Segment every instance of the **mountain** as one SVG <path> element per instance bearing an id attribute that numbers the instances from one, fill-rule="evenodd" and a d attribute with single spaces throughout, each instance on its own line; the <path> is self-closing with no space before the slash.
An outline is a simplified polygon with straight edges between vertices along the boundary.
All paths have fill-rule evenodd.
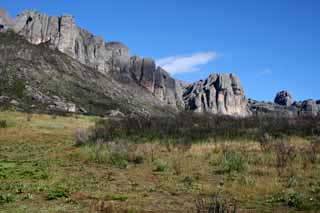
<path id="1" fill-rule="evenodd" d="M 113 113 L 128 114 L 132 113 L 149 114 L 175 113 L 184 110 L 188 111 L 240 116 L 245 116 L 253 114 L 262 115 L 283 115 L 294 116 L 304 114 L 318 115 L 320 108 L 320 103 L 313 100 L 308 100 L 301 102 L 293 102 L 291 95 L 285 91 L 280 92 L 275 99 L 275 103 L 260 102 L 251 99 L 247 100 L 239 78 L 233 74 L 212 74 L 206 79 L 191 84 L 187 84 L 175 79 L 165 70 L 157 66 L 153 58 L 143 58 L 130 54 L 130 49 L 121 42 L 107 41 L 77 26 L 74 17 L 70 15 L 57 16 L 48 16 L 40 12 L 31 10 L 23 12 L 17 16 L 15 20 L 10 18 L 5 10 L 0 9 L 0 74 L 0 105 L 20 104 L 19 108 L 30 108 L 50 111 L 54 110 L 100 114 Z"/>
<path id="2" fill-rule="evenodd" d="M 158 110 L 174 112 L 185 110 L 200 112 L 207 112 L 243 116 L 250 114 L 244 92 L 238 77 L 232 74 L 217 74 L 209 76 L 206 80 L 201 80 L 192 84 L 185 84 L 173 78 L 162 67 L 157 67 L 155 61 L 150 58 L 141 58 L 137 56 L 131 56 L 129 48 L 120 42 L 106 42 L 100 37 L 92 34 L 76 25 L 74 17 L 69 15 L 65 15 L 58 17 L 51 17 L 36 11 L 25 11 L 17 16 L 15 20 L 10 19 L 6 12 L 0 13 L 2 29 L 1 40 L 2 72 L 8 76 L 13 75 L 18 76 L 20 80 L 31 93 L 39 93 L 38 98 L 31 96 L 31 100 L 41 103 L 48 108 L 71 105 L 75 111 L 85 111 L 100 112 L 110 110 L 119 110 L 126 113 L 131 112 L 157 113 Z M 97 106 L 101 107 L 98 111 Z"/>
<path id="3" fill-rule="evenodd" d="M 173 112 L 173 109 L 162 107 L 164 105 L 150 93 L 144 89 L 132 83 L 121 84 L 109 76 L 104 75 L 92 68 L 84 65 L 59 51 L 48 48 L 47 44 L 34 45 L 26 41 L 23 37 L 11 32 L 0 33 L 0 96 L 3 103 L 12 101 L 19 102 L 18 107 L 25 109 L 29 107 L 42 111 L 49 110 L 55 110 L 75 112 L 88 112 L 96 114 L 103 114 L 111 110 L 118 110 L 124 113 L 129 113 L 133 112 L 140 113 L 149 113 Z"/>

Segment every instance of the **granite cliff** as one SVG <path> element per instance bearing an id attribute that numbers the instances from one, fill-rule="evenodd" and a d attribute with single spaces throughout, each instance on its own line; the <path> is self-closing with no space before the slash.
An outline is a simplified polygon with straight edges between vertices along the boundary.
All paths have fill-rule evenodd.
<path id="1" fill-rule="evenodd" d="M 141 58 L 138 56 L 132 56 L 128 47 L 124 44 L 120 42 L 106 42 L 103 38 L 94 35 L 84 29 L 77 26 L 74 17 L 70 15 L 55 16 L 51 16 L 35 11 L 26 11 L 18 15 L 15 20 L 11 19 L 5 10 L 0 9 L 0 31 L 3 32 L 10 30 L 19 35 L 32 44 L 37 46 L 42 45 L 49 49 L 60 52 L 71 58 L 75 61 L 84 66 L 87 71 L 95 74 L 99 73 L 99 79 L 109 86 L 109 93 L 108 98 L 120 100 L 122 98 L 115 95 L 111 91 L 121 88 L 125 90 L 129 87 L 135 91 L 139 91 L 138 97 L 148 97 L 135 106 L 139 106 L 142 102 L 161 107 L 169 107 L 174 111 L 185 110 L 189 111 L 240 116 L 246 116 L 251 114 L 266 115 L 285 115 L 289 116 L 304 115 L 317 115 L 320 110 L 320 103 L 313 100 L 294 102 L 290 93 L 286 91 L 282 91 L 277 94 L 273 103 L 269 102 L 262 102 L 251 100 L 247 101 L 244 90 L 238 77 L 233 74 L 212 74 L 206 79 L 191 84 L 187 84 L 173 78 L 162 68 L 157 66 L 155 61 L 151 58 Z M 30 59 L 30 54 L 25 54 L 20 50 L 14 55 L 18 58 L 22 56 Z M 78 75 L 80 68 L 64 67 L 69 72 L 73 72 Z M 123 91 L 123 97 L 128 96 L 129 93 Z M 46 73 L 47 68 L 41 67 Z M 137 96 L 135 99 L 140 100 Z M 93 79 L 86 79 L 89 81 Z"/>
<path id="2" fill-rule="evenodd" d="M 248 109 L 244 91 L 238 78 L 231 74 L 218 74 L 209 76 L 208 79 L 196 82 L 192 84 L 185 84 L 171 77 L 164 69 L 156 66 L 155 60 L 148 58 L 141 58 L 138 56 L 132 56 L 128 47 L 120 42 L 106 42 L 103 38 L 94 35 L 76 25 L 74 17 L 69 15 L 65 15 L 57 17 L 51 16 L 35 11 L 26 11 L 18 15 L 15 20 L 11 19 L 4 11 L 0 13 L 0 26 L 3 26 L 3 31 L 11 30 L 15 33 L 21 36 L 33 45 L 43 45 L 52 50 L 56 50 L 70 57 L 86 67 L 90 68 L 91 72 L 99 72 L 104 81 L 117 81 L 120 87 L 126 87 L 129 85 L 142 88 L 153 97 L 153 103 L 158 103 L 158 107 L 169 107 L 177 111 L 182 110 L 186 110 L 198 112 L 207 112 L 241 116 L 245 116 L 251 113 Z M 71 72 L 79 72 L 76 69 Z M 140 96 L 146 94 L 141 92 Z"/>

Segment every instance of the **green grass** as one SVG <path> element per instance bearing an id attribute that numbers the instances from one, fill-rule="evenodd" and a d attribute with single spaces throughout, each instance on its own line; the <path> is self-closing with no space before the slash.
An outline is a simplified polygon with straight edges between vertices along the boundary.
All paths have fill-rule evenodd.
<path id="1" fill-rule="evenodd" d="M 186 212 L 195 208 L 195 200 L 200 195 L 207 197 L 219 192 L 228 199 L 236 199 L 239 208 L 256 210 L 256 212 L 289 211 L 293 212 L 297 211 L 306 212 L 320 209 L 320 171 L 319 152 L 317 161 L 313 164 L 309 163 L 305 164 L 306 158 L 301 157 L 300 152 L 282 176 L 278 176 L 276 168 L 276 154 L 272 151 L 261 151 L 258 141 L 242 141 L 218 142 L 213 139 L 200 144 L 194 144 L 188 149 L 175 146 L 169 147 L 156 141 L 152 143 L 130 144 L 126 147 L 102 145 L 88 145 L 75 147 L 75 133 L 78 128 L 86 129 L 93 125 L 97 118 L 81 116 L 73 117 L 56 117 L 34 114 L 29 122 L 26 114 L 15 112 L 0 112 L 0 120 L 7 120 L 8 128 L 0 128 L 0 212 L 118 212 L 144 212 Z M 303 138 L 290 138 L 291 144 L 300 149 L 308 147 L 310 142 Z"/>

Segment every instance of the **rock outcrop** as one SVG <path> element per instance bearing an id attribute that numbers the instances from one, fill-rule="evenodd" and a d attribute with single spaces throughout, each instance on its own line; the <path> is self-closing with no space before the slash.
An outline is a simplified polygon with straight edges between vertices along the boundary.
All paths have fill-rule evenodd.
<path id="1" fill-rule="evenodd" d="M 187 87 L 183 95 L 183 99 L 185 104 L 185 108 L 192 111 L 199 112 L 207 112 L 230 115 L 243 116 L 249 115 L 250 113 L 247 107 L 247 101 L 245 97 L 244 91 L 241 85 L 240 81 L 238 77 L 232 74 L 217 74 L 211 75 L 205 81 L 201 80 Z"/>
<path id="2" fill-rule="evenodd" d="M 165 70 L 160 67 L 156 67 L 155 61 L 150 58 L 144 58 L 142 59 L 136 56 L 131 58 L 130 67 L 130 72 L 132 73 L 134 80 L 138 82 L 142 86 L 155 95 L 158 99 L 167 104 L 173 106 L 183 107 L 182 94 L 182 87 L 180 83 L 169 75 Z"/>
<path id="3" fill-rule="evenodd" d="M 313 116 L 320 115 L 320 102 L 316 102 L 316 101 L 311 99 L 303 101 L 296 101 L 292 103 L 292 97 L 289 93 L 285 91 L 280 91 L 282 92 L 277 93 L 274 103 L 270 102 L 261 102 L 249 99 L 248 104 L 250 111 L 255 115 L 259 115 L 282 116 L 305 116 L 305 115 L 309 116 Z"/>
<path id="4" fill-rule="evenodd" d="M 50 47 L 58 50 L 68 55 L 82 63 L 98 70 L 103 73 L 107 73 L 114 68 L 115 64 L 119 65 L 128 63 L 130 58 L 129 53 L 129 49 L 123 44 L 116 42 L 107 43 L 100 37 L 93 35 L 87 31 L 76 26 L 74 17 L 69 15 L 65 15 L 58 17 L 54 16 L 50 17 L 45 14 L 34 11 L 26 11 L 16 16 L 16 22 L 13 28 L 15 32 L 25 37 L 30 42 L 34 44 L 49 43 Z"/>
<path id="5" fill-rule="evenodd" d="M 280 105 L 287 106 L 291 106 L 292 104 L 292 97 L 289 92 L 285 91 L 279 91 L 281 92 L 277 93 L 274 101 L 275 103 Z"/>
<path id="6" fill-rule="evenodd" d="M 304 101 L 303 101 L 301 105 L 301 110 L 303 114 L 310 115 L 317 115 L 319 112 L 319 108 L 315 100 L 309 99 Z"/>

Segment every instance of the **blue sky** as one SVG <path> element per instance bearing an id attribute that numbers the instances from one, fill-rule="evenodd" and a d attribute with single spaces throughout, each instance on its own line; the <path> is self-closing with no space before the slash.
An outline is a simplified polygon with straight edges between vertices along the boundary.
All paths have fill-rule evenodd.
<path id="1" fill-rule="evenodd" d="M 319 99 L 320 81 L 320 0 L 196 0 L 136 0 L 132 1 L 124 0 L 86 0 L 76 1 L 48 0 L 44 1 L 36 0 L 23 1 L 19 0 L 1 0 L 0 6 L 6 9 L 13 16 L 26 9 L 36 9 L 51 15 L 71 14 L 75 16 L 77 24 L 97 35 L 101 35 L 108 41 L 121 41 L 130 47 L 131 53 L 154 58 L 177 78 L 190 82 L 205 78 L 211 73 L 234 73 L 239 76 L 246 91 L 248 97 L 260 100 L 273 100 L 276 92 L 285 89 L 292 93 L 293 97 L 297 100 L 310 98 Z"/>

